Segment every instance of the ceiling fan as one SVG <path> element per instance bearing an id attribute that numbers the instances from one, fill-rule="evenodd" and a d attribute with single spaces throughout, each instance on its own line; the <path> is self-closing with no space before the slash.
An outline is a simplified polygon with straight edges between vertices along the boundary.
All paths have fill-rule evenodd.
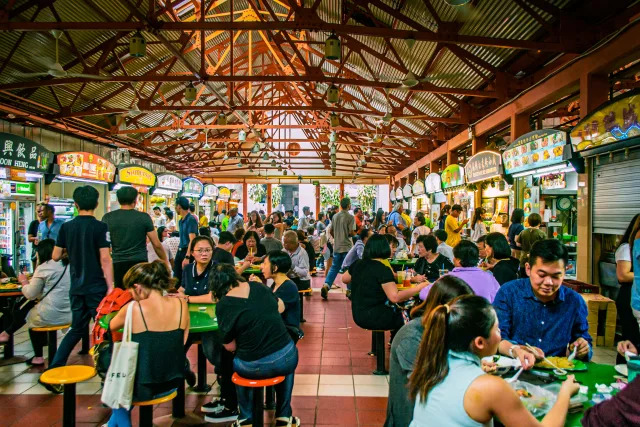
<path id="1" fill-rule="evenodd" d="M 75 77 L 103 80 L 109 78 L 107 77 L 95 74 L 72 73 L 65 71 L 59 61 L 59 40 L 63 33 L 61 30 L 57 30 L 53 29 L 51 33 L 55 39 L 55 45 L 56 59 L 55 63 L 49 65 L 48 70 L 44 72 L 30 73 L 18 73 L 17 75 L 21 77 L 44 77 L 49 76 L 54 78 Z"/>

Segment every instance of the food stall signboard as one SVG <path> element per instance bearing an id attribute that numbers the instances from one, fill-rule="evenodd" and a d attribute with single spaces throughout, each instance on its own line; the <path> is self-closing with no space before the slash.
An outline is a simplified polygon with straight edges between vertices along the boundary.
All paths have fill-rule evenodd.
<path id="1" fill-rule="evenodd" d="M 60 175 L 71 177 L 88 179 L 102 181 L 106 183 L 113 182 L 115 176 L 116 168 L 112 163 L 102 157 L 92 153 L 82 152 L 65 152 L 57 155 L 56 160 L 60 169 Z"/>
<path id="2" fill-rule="evenodd" d="M 491 151 L 484 151 L 476 154 L 469 159 L 464 168 L 465 178 L 467 183 L 471 183 L 483 181 L 498 177 L 502 174 L 502 158 L 499 153 Z"/>
<path id="3" fill-rule="evenodd" d="M 227 201 L 230 199 L 231 193 L 230 189 L 229 189 L 225 187 L 218 187 L 219 191 L 219 193 L 218 197 L 220 200 Z"/>
<path id="4" fill-rule="evenodd" d="M 440 174 L 436 173 L 430 173 L 426 178 L 425 182 L 426 192 L 430 194 L 442 191 L 442 187 Z"/>
<path id="5" fill-rule="evenodd" d="M 31 171 L 46 172 L 53 158 L 53 153 L 35 142 L 23 137 L 7 133 L 0 133 L 0 166 L 24 169 Z"/>
<path id="6" fill-rule="evenodd" d="M 390 193 L 390 200 L 391 202 L 395 202 L 396 200 L 396 194 L 395 189 L 392 189 Z"/>
<path id="7" fill-rule="evenodd" d="M 230 199 L 232 200 L 239 201 L 241 198 L 239 192 L 236 190 L 232 190 L 230 195 Z"/>
<path id="8" fill-rule="evenodd" d="M 143 167 L 139 166 L 124 166 L 118 168 L 118 178 L 120 183 L 127 184 L 150 187 L 154 186 L 156 179 L 155 175 L 149 170 Z"/>
<path id="9" fill-rule="evenodd" d="M 412 192 L 414 196 L 419 196 L 425 194 L 425 182 L 421 180 L 416 180 L 413 185 L 412 188 Z"/>
<path id="10" fill-rule="evenodd" d="M 407 199 L 412 197 L 413 194 L 412 190 L 412 186 L 411 184 L 407 184 L 402 188 L 403 197 Z"/>
<path id="11" fill-rule="evenodd" d="M 464 168 L 457 164 L 453 164 L 448 166 L 443 170 L 441 174 L 442 188 L 443 190 L 464 185 Z"/>
<path id="12" fill-rule="evenodd" d="M 183 182 L 182 196 L 199 198 L 202 197 L 203 189 L 203 184 L 198 179 L 194 178 L 186 178 Z"/>
<path id="13" fill-rule="evenodd" d="M 156 184 L 157 188 L 178 192 L 182 190 L 183 186 L 182 179 L 176 175 L 169 173 L 163 173 L 157 175 L 157 179 Z"/>
<path id="14" fill-rule="evenodd" d="M 547 166 L 558 164 L 564 161 L 563 155 L 564 147 L 567 141 L 565 132 L 551 129 L 542 129 L 525 134 L 509 145 L 502 155 L 503 159 L 504 170 L 506 174 L 511 174 L 536 169 Z"/>
<path id="15" fill-rule="evenodd" d="M 204 196 L 209 198 L 214 199 L 218 197 L 219 193 L 218 187 L 212 184 L 209 184 L 204 186 Z"/>
<path id="16" fill-rule="evenodd" d="M 570 138 L 575 152 L 597 147 L 638 136 L 640 135 L 640 122 L 637 111 L 640 106 L 640 91 L 633 91 L 620 98 L 604 104 L 597 110 L 588 115 L 577 124 L 570 133 Z"/>
<path id="17" fill-rule="evenodd" d="M 403 188 L 399 187 L 395 189 L 395 198 L 396 202 L 399 202 L 403 200 L 403 196 L 402 189 Z"/>

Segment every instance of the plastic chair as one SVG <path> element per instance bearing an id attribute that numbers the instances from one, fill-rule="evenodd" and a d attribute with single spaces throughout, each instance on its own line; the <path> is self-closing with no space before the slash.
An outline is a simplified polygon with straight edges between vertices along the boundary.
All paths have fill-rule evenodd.
<path id="1" fill-rule="evenodd" d="M 63 385 L 64 394 L 63 395 L 63 427 L 71 427 L 75 426 L 76 398 L 76 383 L 85 381 L 95 376 L 96 372 L 95 368 L 91 366 L 81 365 L 70 365 L 47 370 L 41 375 L 40 380 L 45 383 L 55 385 Z"/>
<path id="2" fill-rule="evenodd" d="M 173 400 L 177 395 L 177 389 L 173 389 L 165 395 L 151 400 L 143 401 L 133 402 L 133 405 L 139 407 L 139 427 L 153 427 L 153 406 L 167 402 Z"/>
<path id="3" fill-rule="evenodd" d="M 63 325 L 57 325 L 51 326 L 35 327 L 31 329 L 35 332 L 47 332 L 48 350 L 48 363 L 50 364 L 53 360 L 55 356 L 57 349 L 57 331 L 70 328 L 71 324 L 67 324 Z"/>
<path id="4" fill-rule="evenodd" d="M 232 382 L 237 385 L 244 387 L 254 388 L 253 398 L 252 419 L 252 425 L 257 426 L 264 426 L 264 415 L 263 411 L 264 399 L 264 388 L 276 385 L 284 381 L 285 377 L 284 376 L 280 376 L 272 378 L 262 379 L 248 379 L 242 377 L 235 372 L 232 377 Z"/>

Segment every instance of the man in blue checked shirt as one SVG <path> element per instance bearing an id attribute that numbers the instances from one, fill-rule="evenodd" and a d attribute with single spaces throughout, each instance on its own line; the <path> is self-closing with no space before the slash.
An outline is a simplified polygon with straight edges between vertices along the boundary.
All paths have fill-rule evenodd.
<path id="1" fill-rule="evenodd" d="M 504 284 L 498 292 L 493 303 L 499 322 L 502 338 L 499 348 L 501 354 L 520 359 L 525 369 L 531 368 L 537 359 L 547 356 L 567 356 L 577 347 L 576 358 L 589 360 L 592 355 L 592 339 L 588 333 L 587 308 L 586 303 L 578 293 L 562 284 L 568 259 L 567 250 L 559 240 L 547 239 L 536 242 L 532 247 L 526 269 L 529 278 L 513 280 Z M 528 344 L 533 346 L 538 354 L 534 354 L 524 346 Z"/>

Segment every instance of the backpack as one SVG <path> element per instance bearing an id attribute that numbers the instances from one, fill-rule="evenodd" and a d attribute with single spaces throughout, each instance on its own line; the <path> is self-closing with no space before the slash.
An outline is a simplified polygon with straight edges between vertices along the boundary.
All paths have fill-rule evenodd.
<path id="1" fill-rule="evenodd" d="M 101 327 L 98 320 L 107 314 L 118 311 L 133 299 L 131 293 L 127 291 L 118 288 L 114 288 L 114 290 L 108 295 L 104 297 L 96 310 L 97 312 L 92 333 L 93 341 L 94 345 L 100 344 L 104 340 L 107 329 Z M 118 340 L 118 337 L 114 336 L 114 340 Z M 114 335 L 118 335 L 117 331 Z"/>

